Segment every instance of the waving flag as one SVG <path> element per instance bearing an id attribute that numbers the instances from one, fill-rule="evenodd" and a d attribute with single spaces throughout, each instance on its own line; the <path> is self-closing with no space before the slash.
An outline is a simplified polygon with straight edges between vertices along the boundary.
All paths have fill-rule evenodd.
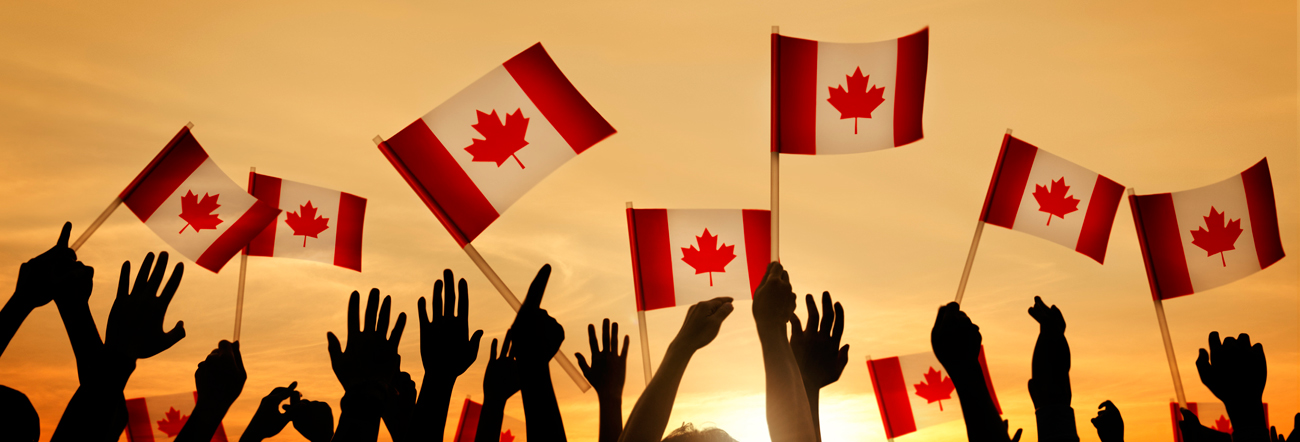
<path id="1" fill-rule="evenodd" d="M 379 148 L 461 246 L 468 244 L 527 191 L 564 163 L 615 132 L 567 79 L 539 43 L 534 45 L 496 68 L 386 141 L 379 142 Z"/>
<path id="2" fill-rule="evenodd" d="M 361 272 L 362 236 L 366 199 L 347 193 L 250 172 L 249 192 L 260 200 L 282 208 L 283 213 L 249 243 L 248 254 L 254 256 L 288 257 L 327 263 Z"/>
<path id="3" fill-rule="evenodd" d="M 638 305 L 640 311 L 691 304 L 721 296 L 737 297 L 752 294 L 759 284 L 770 261 L 770 210 L 736 210 L 714 209 L 689 210 L 651 209 L 627 209 L 628 221 Z"/>
<path id="4" fill-rule="evenodd" d="M 192 413 L 196 404 L 197 392 L 129 399 L 125 401 L 128 414 L 127 437 L 129 442 L 142 442 L 167 441 L 175 438 Z M 213 442 L 227 442 L 224 426 L 219 424 L 211 440 Z"/>
<path id="5" fill-rule="evenodd" d="M 476 438 L 476 432 L 482 405 L 466 397 L 455 434 L 452 442 L 474 442 Z M 501 430 L 499 442 L 526 442 L 526 427 L 524 422 L 503 414 Z"/>
<path id="6" fill-rule="evenodd" d="M 1073 249 L 1103 264 L 1111 230 L 1124 187 L 1114 181 L 1007 134 L 1004 139 L 980 219 L 988 223 L 1031 234 Z"/>
<path id="7" fill-rule="evenodd" d="M 864 152 L 906 145 L 922 138 L 922 116 L 928 56 L 928 28 L 898 39 L 869 43 L 829 43 L 772 34 L 772 87 L 773 151 L 792 154 L 834 154 Z"/>
<path id="8" fill-rule="evenodd" d="M 217 272 L 254 237 L 276 218 L 280 210 L 248 194 L 218 168 L 186 127 L 179 132 L 119 196 L 125 205 L 160 237 L 179 252 L 210 271 Z"/>
<path id="9" fill-rule="evenodd" d="M 1242 173 L 1215 184 L 1180 192 L 1131 196 L 1130 200 L 1153 294 L 1157 299 L 1167 299 L 1199 292 L 1237 280 L 1266 268 L 1284 257 L 1270 172 L 1266 158 Z"/>
<path id="10" fill-rule="evenodd" d="M 932 352 L 901 356 L 869 360 L 867 364 L 887 437 L 894 438 L 930 426 L 963 418 L 955 387 L 944 368 Z M 978 358 L 990 395 L 1000 415 L 1001 411 L 981 346 Z"/>
<path id="11" fill-rule="evenodd" d="M 1210 402 L 1206 403 L 1188 402 L 1187 409 L 1195 415 L 1203 426 L 1223 433 L 1232 434 L 1232 428 L 1225 405 L 1220 402 Z M 1181 418 L 1178 402 L 1170 402 L 1171 422 L 1172 422 L 1175 442 L 1184 442 L 1178 423 Z M 1269 427 L 1268 418 L 1268 403 L 1263 403 L 1265 422 L 1265 428 Z"/>

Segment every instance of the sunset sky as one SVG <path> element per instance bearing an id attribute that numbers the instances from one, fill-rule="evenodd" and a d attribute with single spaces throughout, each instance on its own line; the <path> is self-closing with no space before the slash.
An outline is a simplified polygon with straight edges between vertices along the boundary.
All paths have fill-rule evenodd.
<path id="1" fill-rule="evenodd" d="M 215 162 L 241 186 L 250 166 L 259 172 L 367 197 L 362 272 L 307 261 L 250 257 L 241 343 L 249 381 L 223 423 L 232 440 L 242 432 L 265 393 L 296 380 L 305 397 L 337 405 L 343 391 L 330 368 L 325 333 L 344 331 L 348 293 L 378 286 L 410 320 L 401 347 L 402 369 L 421 379 L 416 303 L 448 267 L 470 282 L 472 328 L 486 332 L 478 361 L 455 385 L 447 428 L 449 441 L 464 397 L 480 400 L 489 340 L 503 337 L 514 313 L 370 140 L 392 135 L 518 52 L 541 41 L 565 75 L 618 132 L 558 169 L 505 212 L 473 244 L 520 297 L 541 264 L 555 267 L 543 306 L 566 328 L 565 352 L 587 352 L 586 325 L 608 317 L 632 336 L 623 409 L 626 416 L 644 387 L 624 206 L 629 200 L 639 208 L 769 208 L 770 26 L 789 36 L 833 42 L 883 41 L 931 28 L 923 140 L 894 150 L 839 156 L 784 156 L 781 163 L 781 256 L 798 294 L 828 291 L 846 308 L 850 362 L 840 381 L 822 390 L 822 429 L 826 441 L 885 440 L 865 360 L 927 351 L 936 308 L 953 298 L 1004 131 L 1147 195 L 1214 184 L 1269 158 L 1285 250 L 1300 254 L 1300 160 L 1297 156 L 1297 10 L 1294 1 L 1206 2 L 912 0 L 908 1 L 546 1 L 9 2 L 0 22 L 0 208 L 0 287 L 13 286 L 19 265 L 52 245 L 64 220 L 78 236 L 186 122 Z M 1110 398 L 1122 411 L 1129 440 L 1172 441 L 1168 402 L 1175 396 L 1129 209 L 1120 205 L 1104 265 L 1043 239 L 993 226 L 985 229 L 962 307 L 981 328 L 993 383 L 1009 423 L 1036 441 L 1033 406 L 1026 388 L 1037 325 L 1026 312 L 1036 294 L 1063 310 L 1073 357 L 1073 403 L 1082 440 L 1098 441 L 1090 422 L 1097 404 Z M 1300 267 L 1294 255 L 1240 281 L 1164 303 L 1189 401 L 1216 401 L 1198 379 L 1194 361 L 1209 332 L 1247 333 L 1267 351 L 1270 375 L 1264 396 L 1272 423 L 1288 433 L 1300 404 Z M 766 441 L 762 361 L 748 301 L 740 299 L 718 338 L 691 360 L 669 424 L 717 425 L 743 442 Z M 187 337 L 172 349 L 140 363 L 125 391 L 127 398 L 192 391 L 194 367 L 233 329 L 238 257 L 216 275 L 175 254 L 187 271 L 165 323 L 184 320 Z M 0 383 L 27 393 L 39 413 L 46 441 L 77 386 L 73 354 L 53 304 L 32 313 L 0 360 Z M 78 259 L 98 270 L 90 308 L 103 331 L 122 262 L 171 248 L 123 207 L 81 248 Z M 570 440 L 597 440 L 596 393 L 582 393 L 553 362 L 552 375 Z M 676 308 L 647 312 L 650 352 L 656 368 L 687 310 Z M 959 440 L 965 427 L 954 421 L 901 437 L 902 441 Z M 505 414 L 523 419 L 522 401 L 516 395 Z M 290 428 L 271 440 L 305 440 Z"/>

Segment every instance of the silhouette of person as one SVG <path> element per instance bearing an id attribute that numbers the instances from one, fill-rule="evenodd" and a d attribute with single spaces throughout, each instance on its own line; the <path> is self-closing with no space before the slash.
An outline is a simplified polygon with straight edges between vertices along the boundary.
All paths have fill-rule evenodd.
<path id="1" fill-rule="evenodd" d="M 818 440 L 821 440 L 819 410 L 819 390 L 838 380 L 847 364 L 849 348 L 848 344 L 840 346 L 844 329 L 844 309 L 840 303 L 833 302 L 829 292 L 822 292 L 822 313 L 818 313 L 817 306 L 811 293 L 806 295 L 805 303 L 807 308 L 807 328 L 802 327 L 799 318 L 792 314 L 791 319 L 791 326 L 790 346 L 803 379 L 813 423 L 817 433 Z"/>
<path id="2" fill-rule="evenodd" d="M 575 353 L 580 369 L 596 391 L 599 403 L 599 442 L 617 442 L 622 431 L 622 394 L 626 376 L 626 363 L 630 336 L 624 334 L 621 354 L 618 348 L 618 324 L 607 319 L 603 320 L 601 339 L 598 343 L 594 324 L 588 324 L 589 342 L 592 355 L 590 365 L 581 353 Z"/>
<path id="3" fill-rule="evenodd" d="M 1071 405 L 1072 394 L 1069 375 L 1071 360 L 1068 343 L 1064 335 L 1066 324 L 1061 311 L 1054 305 L 1049 307 L 1036 295 L 1033 304 L 1027 312 L 1040 324 L 1040 331 L 1034 351 L 1032 362 L 1032 376 L 1028 383 L 1028 389 L 1034 405 L 1040 441 L 1058 441 L 1077 442 L 1079 439 Z"/>
<path id="4" fill-rule="evenodd" d="M 1022 433 L 1019 428 L 1013 437 L 1008 437 L 1009 422 L 1002 420 L 993 402 L 978 359 L 982 341 L 979 329 L 961 309 L 959 304 L 953 302 L 939 308 L 935 323 L 931 333 L 932 348 L 936 357 L 948 372 L 958 394 L 969 441 L 1018 441 Z"/>

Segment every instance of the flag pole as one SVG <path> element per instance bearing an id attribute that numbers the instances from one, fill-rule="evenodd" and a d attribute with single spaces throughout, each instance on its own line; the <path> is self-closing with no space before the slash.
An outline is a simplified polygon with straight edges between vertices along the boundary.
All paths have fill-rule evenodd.
<path id="1" fill-rule="evenodd" d="M 245 284 L 248 255 L 248 245 L 244 246 L 241 251 L 240 262 L 240 269 L 238 279 L 233 341 L 238 342 L 240 337 L 242 322 L 242 311 L 244 300 Z M 254 194 L 254 176 L 256 169 L 255 167 L 250 167 L 249 184 L 248 190 L 249 194 Z"/>
<path id="2" fill-rule="evenodd" d="M 463 250 L 485 275 L 506 301 L 517 313 L 521 307 L 521 303 L 504 282 L 470 243 L 466 243 Z M 553 358 L 572 379 L 582 392 L 588 391 L 592 387 L 589 383 L 561 350 Z"/>
<path id="3" fill-rule="evenodd" d="M 981 218 L 977 223 L 962 275 L 960 279 L 959 285 L 954 302 L 961 304 L 964 293 L 972 267 L 985 223 Z M 1012 129 L 1008 128 L 1005 135 L 1012 135 Z"/>
<path id="4" fill-rule="evenodd" d="M 770 154 L 770 191 L 771 195 L 770 210 L 771 236 L 770 240 L 771 248 L 771 262 L 779 262 L 779 163 L 780 153 L 777 147 L 778 139 L 778 128 L 777 113 L 779 107 L 777 90 L 778 86 L 777 77 L 777 70 L 779 66 L 778 53 L 774 43 L 772 51 L 772 64 L 771 99 L 773 104 L 771 124 L 771 139 L 772 148 Z M 779 26 L 773 25 L 771 31 L 775 43 L 775 37 L 779 34 Z"/>
<path id="5" fill-rule="evenodd" d="M 1143 230 L 1143 226 L 1134 188 L 1128 188 L 1127 193 L 1134 218 L 1148 279 L 1152 292 L 1154 306 L 1173 382 L 1176 395 L 1180 408 L 1187 408 L 1187 403 L 1179 369 L 1162 301 L 1155 276 L 1152 271 L 1151 262 L 1147 250 L 1146 238 Z M 1175 419 L 1181 419 L 1179 413 L 1175 413 Z"/>
<path id="6" fill-rule="evenodd" d="M 70 247 L 73 251 L 77 251 L 89 238 L 111 215 L 123 202 L 122 198 L 119 196 L 114 199 L 95 221 L 84 231 Z"/>
<path id="7" fill-rule="evenodd" d="M 651 366 L 648 333 L 648 327 L 644 310 L 640 308 L 639 299 L 637 312 L 644 371 L 644 379 L 647 387 L 651 380 L 653 371 Z M 640 271 L 636 269 L 638 256 L 636 248 L 635 228 L 630 228 L 630 243 L 632 247 L 632 256 L 634 267 L 634 282 L 638 284 L 636 273 Z M 633 208 L 633 203 L 629 200 L 625 205 L 629 213 L 629 224 L 633 221 L 631 211 Z M 640 287 L 637 286 L 635 296 L 640 296 Z"/>

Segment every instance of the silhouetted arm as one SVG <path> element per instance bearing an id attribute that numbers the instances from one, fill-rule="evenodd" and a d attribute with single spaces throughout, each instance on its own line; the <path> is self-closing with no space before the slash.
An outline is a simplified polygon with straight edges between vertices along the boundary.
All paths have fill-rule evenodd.
<path id="1" fill-rule="evenodd" d="M 565 335 L 563 327 L 540 306 L 552 268 L 547 264 L 542 267 L 533 281 L 511 328 L 513 335 L 512 353 L 518 363 L 522 394 L 526 417 L 527 432 L 530 439 L 553 441 L 567 441 L 550 375 L 549 362 L 557 353 Z"/>
<path id="2" fill-rule="evenodd" d="M 509 330 L 502 342 L 499 358 L 497 348 L 498 341 L 493 339 L 490 350 L 490 357 L 485 372 L 483 384 L 485 398 L 481 408 L 475 435 L 475 442 L 499 442 L 503 417 L 503 411 L 507 400 L 520 390 L 520 385 L 517 363 L 511 355 L 512 336 Z"/>
<path id="3" fill-rule="evenodd" d="M 598 344 L 594 324 L 588 324 L 589 342 L 592 354 L 590 366 L 581 353 L 575 353 L 580 369 L 596 391 L 599 403 L 599 442 L 617 442 L 623 429 L 622 414 L 622 394 L 625 381 L 627 350 L 630 336 L 624 335 L 622 354 L 618 349 L 618 326 L 616 322 L 612 324 L 607 317 L 603 322 L 601 340 L 604 350 Z"/>
<path id="4" fill-rule="evenodd" d="M 333 370 L 346 392 L 340 401 L 341 413 L 338 426 L 333 436 L 334 441 L 372 441 L 377 440 L 380 422 L 392 379 L 398 372 L 400 358 L 396 352 L 406 320 L 405 313 L 399 315 L 389 336 L 389 325 L 391 298 L 385 297 L 380 307 L 379 289 L 372 289 L 369 293 L 364 319 L 364 328 L 359 310 L 360 296 L 355 290 L 350 296 L 348 310 L 347 348 L 343 349 L 339 339 L 331 332 L 327 333 L 328 346 Z"/>
<path id="5" fill-rule="evenodd" d="M 792 291 L 787 273 L 779 263 L 770 263 L 762 282 L 754 294 L 753 313 L 764 360 L 766 387 L 766 413 L 769 430 L 773 442 L 800 441 L 816 441 L 817 435 L 801 373 L 795 360 L 786 333 L 786 325 L 794 315 L 796 296 Z"/>
<path id="6" fill-rule="evenodd" d="M 1224 404 L 1232 424 L 1234 441 L 1267 441 L 1269 437 L 1267 422 L 1262 403 L 1262 394 L 1267 378 L 1267 366 L 1262 344 L 1251 344 L 1249 335 L 1243 333 L 1236 338 L 1229 337 L 1219 341 L 1218 331 L 1209 334 L 1209 351 L 1201 348 L 1196 363 L 1201 380 Z"/>
<path id="7" fill-rule="evenodd" d="M 833 301 L 828 291 L 822 294 L 822 314 L 818 314 L 814 298 L 811 294 L 806 295 L 806 305 L 808 313 L 808 326 L 803 328 L 797 316 L 791 316 L 791 327 L 790 346 L 803 379 L 813 423 L 819 440 L 821 440 L 819 416 L 819 393 L 820 389 L 838 380 L 848 362 L 849 345 L 840 346 L 844 327 L 844 310 L 840 303 Z"/>
<path id="8" fill-rule="evenodd" d="M 34 309 L 45 305 L 62 293 L 72 289 L 69 278 L 89 268 L 77 262 L 75 253 L 68 246 L 71 224 L 65 222 L 58 239 L 53 247 L 21 265 L 14 293 L 0 310 L 0 355 L 2 355 L 20 326 Z M 85 296 L 89 297 L 90 281 L 78 281 L 84 284 Z M 93 277 L 93 268 L 88 271 Z"/>
<path id="9" fill-rule="evenodd" d="M 239 442 L 258 442 L 279 434 L 290 421 L 290 413 L 280 411 L 281 404 L 288 399 L 295 403 L 302 395 L 295 390 L 298 382 L 293 382 L 287 387 L 276 387 L 260 401 L 259 406 L 240 438 Z M 286 410 L 291 407 L 285 405 Z"/>
<path id="10" fill-rule="evenodd" d="M 243 364 L 238 342 L 232 343 L 223 339 L 203 362 L 199 363 L 195 375 L 197 394 L 195 409 L 174 441 L 179 442 L 210 442 L 224 417 L 233 403 L 241 393 L 247 377 Z"/>
<path id="11" fill-rule="evenodd" d="M 1099 405 L 1098 416 L 1090 420 L 1098 432 L 1099 439 L 1103 442 L 1124 442 L 1124 425 L 1122 417 L 1117 407 L 1109 400 L 1108 400 Z"/>
<path id="12" fill-rule="evenodd" d="M 662 362 L 633 408 L 620 437 L 620 442 L 658 442 L 664 434 L 684 371 L 695 352 L 711 342 L 718 334 L 722 323 L 734 309 L 731 297 L 720 297 L 692 305 L 687 313 L 681 329 L 669 346 Z"/>
<path id="13" fill-rule="evenodd" d="M 979 329 L 960 308 L 956 302 L 940 307 L 931 335 L 932 347 L 936 357 L 948 372 L 958 394 L 969 441 L 1018 441 L 1022 430 L 1018 430 L 1013 438 L 1007 437 L 1007 423 L 1001 419 L 990 395 L 978 357 L 982 340 Z"/>
<path id="14" fill-rule="evenodd" d="M 393 378 L 390 384 L 386 398 L 382 419 L 394 442 L 405 442 L 419 439 L 416 433 L 420 431 L 427 431 L 427 427 L 431 427 L 435 425 L 420 425 L 421 420 L 415 418 L 414 413 L 417 397 L 417 391 L 415 383 L 410 374 L 400 370 Z"/>
<path id="15" fill-rule="evenodd" d="M 1069 374 L 1071 363 L 1069 346 L 1064 334 L 1066 325 L 1060 310 L 1054 305 L 1049 308 L 1039 297 L 1035 295 L 1035 304 L 1027 311 L 1040 325 L 1040 331 L 1033 355 L 1032 364 L 1032 377 L 1028 382 L 1028 388 L 1035 407 L 1039 438 L 1040 441 L 1052 441 L 1075 442 L 1079 440 L 1071 403 L 1072 395 Z"/>
<path id="16" fill-rule="evenodd" d="M 425 298 L 421 297 L 418 302 L 420 325 L 421 354 L 425 372 L 414 414 L 417 420 L 426 424 L 416 429 L 419 440 L 442 440 L 451 395 L 456 379 L 468 369 L 476 360 L 483 331 L 479 330 L 470 335 L 468 329 L 469 304 L 467 283 L 463 278 L 455 285 L 456 280 L 451 270 L 446 268 L 443 273 L 444 279 L 436 282 L 433 291 L 433 315 L 428 314 Z"/>

